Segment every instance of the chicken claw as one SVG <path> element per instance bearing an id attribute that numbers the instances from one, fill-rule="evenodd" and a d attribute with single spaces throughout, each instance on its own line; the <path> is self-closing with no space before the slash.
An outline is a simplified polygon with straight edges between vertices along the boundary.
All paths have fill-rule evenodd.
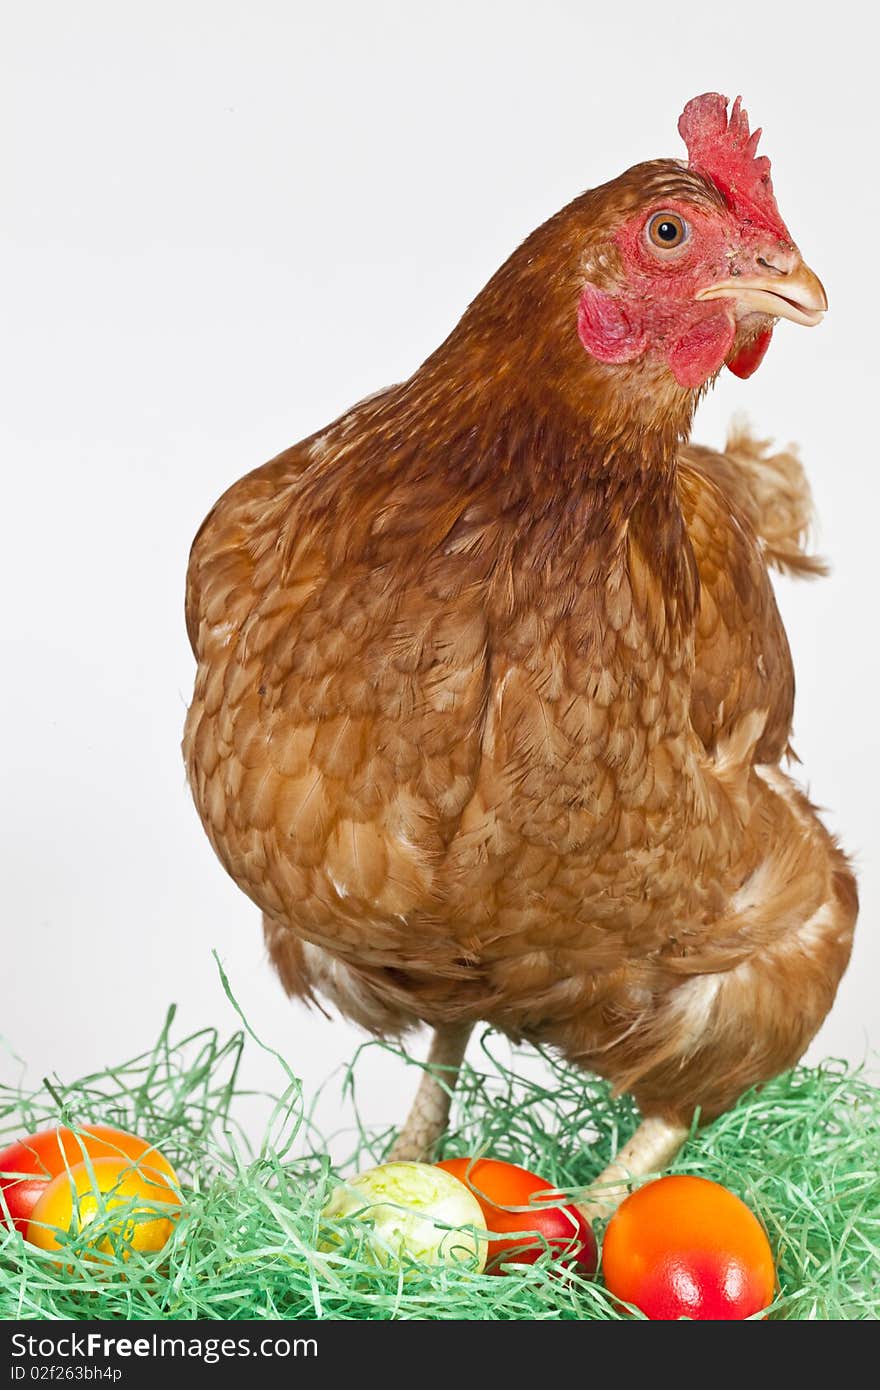
<path id="1" fill-rule="evenodd" d="M 576 1204 L 578 1210 L 589 1222 L 610 1217 L 629 1192 L 632 1179 L 660 1172 L 675 1158 L 690 1133 L 690 1127 L 658 1117 L 649 1117 L 642 1122 L 628 1142 L 623 1146 L 616 1157 L 591 1184 L 587 1199 Z"/>

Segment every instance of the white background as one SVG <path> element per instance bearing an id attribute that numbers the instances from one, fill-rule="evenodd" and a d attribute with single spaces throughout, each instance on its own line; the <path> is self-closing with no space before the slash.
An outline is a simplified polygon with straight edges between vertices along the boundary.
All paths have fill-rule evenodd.
<path id="1" fill-rule="evenodd" d="M 765 135 L 781 212 L 829 291 L 832 313 L 815 333 L 781 324 L 763 369 L 747 384 L 726 375 L 700 412 L 696 438 L 720 445 L 731 414 L 744 408 L 761 432 L 802 443 L 835 576 L 815 585 L 779 585 L 800 682 L 795 737 L 810 789 L 859 865 L 864 906 L 854 962 L 811 1056 L 861 1057 L 880 1041 L 876 796 L 878 764 L 876 258 L 878 222 L 875 45 L 853 4 L 837 4 L 816 23 L 791 6 L 737 4 L 735 13 L 692 5 L 552 3 L 200 3 L 20 2 L 3 6 L 0 87 L 2 158 L 2 542 L 3 620 L 0 1030 L 37 1080 L 47 1069 L 73 1075 L 127 1057 L 153 1040 L 169 1000 L 180 1002 L 183 1024 L 234 1026 L 209 953 L 216 946 L 251 1019 L 310 1085 L 352 1054 L 358 1033 L 287 1003 L 264 960 L 257 913 L 216 864 L 186 791 L 178 743 L 194 670 L 181 615 L 188 544 L 206 510 L 230 482 L 374 389 L 407 376 L 450 329 L 464 307 L 520 238 L 577 192 L 645 158 L 682 154 L 675 122 L 686 99 L 707 89 L 742 94 Z M 374 1060 L 364 1108 L 376 1121 L 398 1117 L 413 1081 L 388 1057 Z"/>

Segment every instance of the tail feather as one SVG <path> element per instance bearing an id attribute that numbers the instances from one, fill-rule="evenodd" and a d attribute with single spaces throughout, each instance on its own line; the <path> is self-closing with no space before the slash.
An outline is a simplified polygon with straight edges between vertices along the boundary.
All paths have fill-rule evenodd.
<path id="1" fill-rule="evenodd" d="M 808 546 L 814 523 L 813 501 L 805 472 L 794 447 L 773 453 L 771 442 L 755 438 L 744 423 L 738 419 L 731 428 L 724 454 L 737 469 L 736 499 L 751 520 L 762 543 L 767 563 L 782 572 L 804 577 L 816 577 L 828 574 L 828 566 L 822 558 L 809 552 Z"/>

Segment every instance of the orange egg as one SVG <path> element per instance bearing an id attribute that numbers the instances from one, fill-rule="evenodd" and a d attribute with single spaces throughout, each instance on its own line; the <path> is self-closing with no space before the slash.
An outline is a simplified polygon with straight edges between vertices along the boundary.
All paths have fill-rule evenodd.
<path id="1" fill-rule="evenodd" d="M 164 1173 L 145 1165 L 133 1166 L 129 1159 L 102 1157 L 91 1161 L 92 1173 L 85 1162 L 74 1165 L 50 1181 L 33 1208 L 25 1236 L 30 1243 L 48 1251 L 61 1250 L 64 1235 L 77 1236 L 95 1222 L 101 1227 L 92 1244 L 98 1253 L 111 1253 L 123 1243 L 122 1253 L 127 1257 L 131 1250 L 150 1252 L 160 1250 L 170 1237 L 181 1200 L 179 1193 Z M 108 1226 L 106 1217 L 117 1208 L 121 1209 L 119 1219 Z"/>
<path id="2" fill-rule="evenodd" d="M 776 1281 L 774 1260 L 766 1234 L 756 1217 L 740 1199 L 721 1185 L 699 1177 L 669 1176 L 645 1185 L 625 1199 L 607 1226 L 602 1252 L 602 1269 L 607 1288 L 618 1298 L 639 1308 L 651 1320 L 668 1320 L 683 1317 L 704 1320 L 744 1319 L 764 1309 L 773 1300 Z"/>

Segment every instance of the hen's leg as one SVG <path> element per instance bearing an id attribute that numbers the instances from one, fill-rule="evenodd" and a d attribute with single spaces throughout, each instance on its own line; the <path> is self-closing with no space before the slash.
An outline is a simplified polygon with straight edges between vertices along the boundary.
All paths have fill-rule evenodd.
<path id="1" fill-rule="evenodd" d="M 621 1149 L 615 1158 L 592 1183 L 585 1200 L 576 1205 L 589 1222 L 609 1217 L 628 1193 L 630 1178 L 638 1178 L 661 1171 L 675 1158 L 689 1134 L 689 1127 L 657 1117 L 649 1117 L 641 1123 L 631 1138 Z"/>
<path id="2" fill-rule="evenodd" d="M 413 1104 L 406 1121 L 389 1154 L 389 1161 L 422 1161 L 429 1158 L 448 1121 L 452 1097 L 473 1024 L 467 1023 L 442 1026 L 435 1030 L 425 1069 Z"/>

